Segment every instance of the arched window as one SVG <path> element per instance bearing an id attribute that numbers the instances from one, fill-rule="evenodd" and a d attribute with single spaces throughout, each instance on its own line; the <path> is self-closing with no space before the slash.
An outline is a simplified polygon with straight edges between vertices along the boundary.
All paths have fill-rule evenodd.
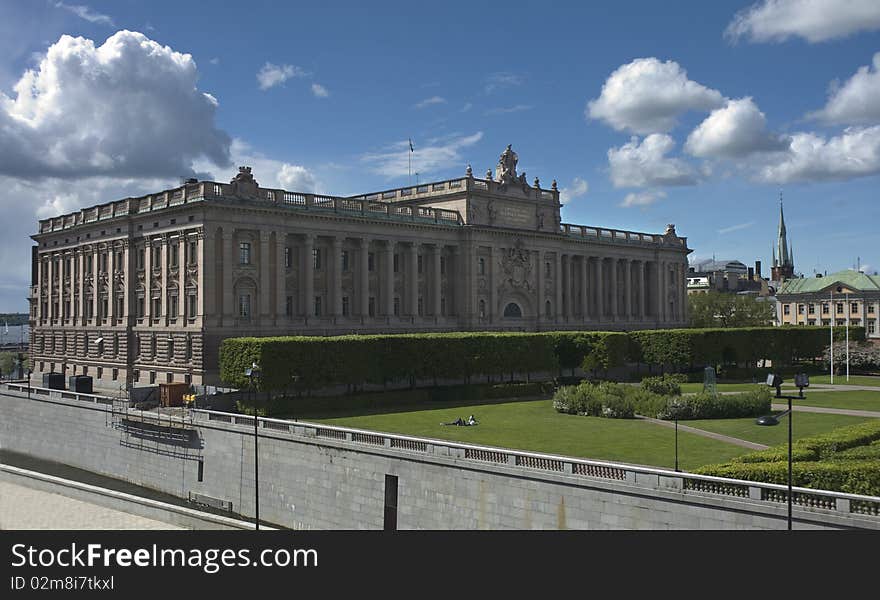
<path id="1" fill-rule="evenodd" d="M 548 299 L 545 304 L 545 314 L 546 318 L 551 318 L 552 314 L 552 308 L 551 303 Z"/>
<path id="2" fill-rule="evenodd" d="M 519 305 L 513 302 L 507 304 L 504 310 L 504 317 L 511 318 L 522 318 L 522 311 Z"/>

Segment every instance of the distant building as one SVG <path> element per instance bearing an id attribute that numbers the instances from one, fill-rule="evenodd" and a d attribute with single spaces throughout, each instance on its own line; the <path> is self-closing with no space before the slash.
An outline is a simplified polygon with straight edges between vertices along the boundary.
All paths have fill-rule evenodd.
<path id="1" fill-rule="evenodd" d="M 780 196 L 780 206 L 778 235 L 776 244 L 773 250 L 773 262 L 771 270 L 771 280 L 774 282 L 783 282 L 794 277 L 794 269 L 793 252 L 790 243 L 787 238 L 787 233 L 784 218 L 782 200 Z"/>
<path id="2" fill-rule="evenodd" d="M 864 326 L 869 338 L 880 339 L 880 325 L 877 320 L 880 315 L 880 277 L 850 270 L 845 270 L 825 276 L 788 279 L 777 292 L 776 321 L 778 325 L 831 325 L 832 319 L 835 325 L 844 326 L 848 321 L 851 326 Z"/>
<path id="3" fill-rule="evenodd" d="M 687 294 L 704 293 L 711 291 L 738 293 L 748 293 L 760 296 L 768 296 L 768 284 L 761 276 L 761 261 L 756 261 L 754 270 L 738 260 L 726 260 L 704 259 L 691 263 L 687 276 Z"/>

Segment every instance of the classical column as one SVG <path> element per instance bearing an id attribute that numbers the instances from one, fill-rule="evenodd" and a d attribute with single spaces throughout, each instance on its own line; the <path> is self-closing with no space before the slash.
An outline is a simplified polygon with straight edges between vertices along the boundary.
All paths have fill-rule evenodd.
<path id="1" fill-rule="evenodd" d="M 92 307 L 94 322 L 95 325 L 100 325 L 98 309 L 99 309 L 100 295 L 99 274 L 98 270 L 99 262 L 99 249 L 95 245 L 92 257 L 93 289 Z M 50 312 L 51 310 L 51 294 L 50 296 Z"/>
<path id="2" fill-rule="evenodd" d="M 618 280 L 619 260 L 611 257 L 609 266 L 610 278 L 610 282 L 609 286 L 611 290 L 610 301 L 611 317 L 612 321 L 617 321 L 619 318 L 619 287 Z"/>
<path id="3" fill-rule="evenodd" d="M 395 241 L 386 239 L 384 251 L 385 256 L 384 265 L 385 275 L 381 283 L 384 285 L 383 290 L 385 312 L 384 314 L 389 317 L 394 316 L 394 285 L 395 281 L 394 264 L 394 257 Z"/>
<path id="4" fill-rule="evenodd" d="M 359 287 L 360 311 L 360 315 L 365 318 L 369 316 L 369 255 L 370 239 L 364 236 L 361 240 L 360 252 L 359 256 L 360 260 L 359 270 L 358 268 L 360 282 Z"/>
<path id="5" fill-rule="evenodd" d="M 409 314 L 414 316 L 418 314 L 418 298 L 419 294 L 418 273 L 417 267 L 419 244 L 416 242 L 411 242 L 408 249 L 407 271 L 404 288 L 408 296 L 407 301 L 408 305 L 407 310 Z"/>
<path id="6" fill-rule="evenodd" d="M 536 251 L 537 269 L 537 302 L 538 306 L 536 311 L 537 323 L 542 323 L 545 319 L 545 266 L 542 251 Z"/>
<path id="7" fill-rule="evenodd" d="M 270 312 L 271 286 L 270 271 L 270 247 L 269 232 L 261 229 L 259 231 L 259 279 L 258 294 L 260 301 L 260 319 L 261 325 L 264 324 L 264 319 L 268 319 Z"/>
<path id="8" fill-rule="evenodd" d="M 305 234 L 302 249 L 302 268 L 299 281 L 302 292 L 302 304 L 301 302 L 303 316 L 307 319 L 314 314 L 314 246 L 315 240 L 313 234 Z"/>
<path id="9" fill-rule="evenodd" d="M 570 322 L 572 315 L 572 306 L 573 302 L 572 293 L 572 264 L 573 256 L 565 253 L 562 257 L 562 282 L 563 290 L 562 294 L 563 300 L 562 309 L 565 322 Z"/>
<path id="10" fill-rule="evenodd" d="M 109 325 L 113 326 L 117 317 L 116 302 L 116 293 L 114 279 L 116 260 L 116 251 L 112 242 L 108 245 L 107 256 L 108 254 L 107 271 L 108 293 L 108 314 L 104 316 L 107 317 Z"/>
<path id="11" fill-rule="evenodd" d="M 457 244 L 452 247 L 452 256 L 451 271 L 448 280 L 451 290 L 450 297 L 452 300 L 452 306 L 448 313 L 454 315 L 460 319 L 463 314 L 463 308 L 465 305 L 465 291 L 467 288 L 465 276 L 466 272 L 463 262 L 461 245 Z"/>
<path id="12" fill-rule="evenodd" d="M 585 255 L 580 255 L 580 274 L 581 320 L 586 321 L 588 320 L 589 310 L 588 285 L 588 257 Z"/>
<path id="13" fill-rule="evenodd" d="M 644 261 L 640 260 L 635 262 L 636 271 L 635 276 L 636 284 L 634 289 L 636 306 L 635 315 L 638 321 L 643 321 L 645 304 L 644 299 Z"/>
<path id="14" fill-rule="evenodd" d="M 625 320 L 632 320 L 632 280 L 631 261 L 628 259 L 624 259 L 624 304 Z"/>
<path id="15" fill-rule="evenodd" d="M 433 279 L 432 292 L 432 312 L 435 318 L 441 316 L 441 301 L 442 291 L 441 268 L 441 259 L 443 251 L 443 246 L 440 242 L 434 245 L 433 252 L 432 279 Z"/>
<path id="16" fill-rule="evenodd" d="M 343 238 L 334 235 L 331 244 L 331 255 L 330 259 L 332 280 L 332 316 L 337 317 L 342 316 L 342 258 L 341 254 Z"/>
<path id="17" fill-rule="evenodd" d="M 558 324 L 563 316 L 563 302 L 562 267 L 562 256 L 560 252 L 556 250 L 555 257 L 555 300 L 554 304 L 555 310 L 555 320 Z"/>
<path id="18" fill-rule="evenodd" d="M 286 277 L 287 267 L 285 262 L 286 234 L 284 231 L 275 231 L 275 273 L 273 279 L 275 286 L 275 304 L 274 317 L 276 325 L 286 322 L 288 318 L 286 298 Z M 291 248 L 291 261 L 293 259 Z"/>
<path id="19" fill-rule="evenodd" d="M 186 311 L 186 284 L 187 262 L 187 249 L 188 239 L 182 231 L 178 237 L 178 301 L 177 322 L 183 326 L 187 326 L 188 322 Z"/>
<path id="20" fill-rule="evenodd" d="M 52 324 L 52 319 L 55 318 L 53 297 L 54 281 L 54 256 L 50 253 L 48 256 L 48 283 L 47 298 L 48 300 L 47 305 L 49 316 L 49 323 Z"/>
<path id="21" fill-rule="evenodd" d="M 234 323 L 236 311 L 233 284 L 234 252 L 234 240 L 235 238 L 233 229 L 227 230 L 224 226 L 223 235 L 223 268 L 222 275 L 223 305 L 224 325 L 228 326 Z"/>
<path id="22" fill-rule="evenodd" d="M 152 285 L 153 251 L 152 240 L 149 238 L 145 238 L 144 289 L 145 287 L 144 300 L 144 313 L 143 318 L 145 324 L 150 325 L 152 322 L 152 310 L 151 293 Z M 83 302 L 84 305 L 84 297 Z"/>
<path id="23" fill-rule="evenodd" d="M 654 263 L 656 270 L 656 288 L 657 294 L 655 299 L 656 311 L 656 319 L 659 321 L 663 320 L 663 301 L 662 299 L 663 295 L 662 291 L 663 285 L 663 270 L 661 261 L 655 261 Z"/>
<path id="24" fill-rule="evenodd" d="M 207 261 L 207 254 L 205 251 L 205 230 L 199 230 L 197 237 L 197 257 L 195 258 L 197 269 L 197 287 L 196 314 L 192 315 L 196 320 L 195 322 L 198 327 L 204 327 L 204 315 L 209 314 L 213 314 L 205 309 L 209 301 L 204 290 L 213 289 L 206 280 L 206 274 L 214 264 Z M 209 246 L 212 244 L 209 240 Z M 213 303 L 213 294 L 211 294 L 212 298 Z"/>
<path id="25" fill-rule="evenodd" d="M 494 256 L 494 247 L 490 245 L 488 248 L 488 253 L 487 260 L 489 273 L 488 284 L 488 296 L 489 300 L 487 308 L 487 322 L 491 323 L 495 321 L 497 317 L 496 313 L 497 311 L 496 307 L 498 303 L 496 288 L 496 272 Z"/>
<path id="26" fill-rule="evenodd" d="M 603 257 L 595 257 L 594 261 L 595 267 L 594 277 L 595 281 L 596 316 L 596 320 L 600 322 L 605 320 L 604 297 L 607 287 L 603 279 Z"/>
<path id="27" fill-rule="evenodd" d="M 119 317 L 124 319 L 124 324 L 126 327 L 130 326 L 131 304 L 132 295 L 135 291 L 135 287 L 137 278 L 131 263 L 131 244 L 129 240 L 123 240 L 123 275 L 123 301 L 122 305 L 123 309 L 123 313 Z"/>

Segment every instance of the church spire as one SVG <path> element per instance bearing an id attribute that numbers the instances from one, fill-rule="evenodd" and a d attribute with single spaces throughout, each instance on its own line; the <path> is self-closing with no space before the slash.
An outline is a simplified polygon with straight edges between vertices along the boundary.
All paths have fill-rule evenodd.
<path id="1" fill-rule="evenodd" d="M 782 192 L 780 192 L 779 209 L 779 222 L 777 246 L 777 254 L 779 262 L 779 266 L 786 267 L 793 266 L 790 254 L 790 249 L 787 238 L 787 233 L 785 224 L 782 197 Z"/>

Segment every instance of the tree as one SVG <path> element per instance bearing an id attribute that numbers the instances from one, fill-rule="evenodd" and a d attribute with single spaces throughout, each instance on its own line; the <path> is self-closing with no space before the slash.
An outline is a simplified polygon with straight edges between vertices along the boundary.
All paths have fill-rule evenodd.
<path id="1" fill-rule="evenodd" d="M 0 355 L 0 371 L 4 376 L 8 376 L 12 371 L 16 363 L 16 354 L 9 352 L 2 352 Z"/>
<path id="2" fill-rule="evenodd" d="M 772 303 L 761 300 L 753 296 L 723 293 L 715 291 L 688 295 L 691 323 L 691 327 L 720 327 L 727 328 L 764 326 L 772 324 L 774 317 L 774 308 Z"/>

